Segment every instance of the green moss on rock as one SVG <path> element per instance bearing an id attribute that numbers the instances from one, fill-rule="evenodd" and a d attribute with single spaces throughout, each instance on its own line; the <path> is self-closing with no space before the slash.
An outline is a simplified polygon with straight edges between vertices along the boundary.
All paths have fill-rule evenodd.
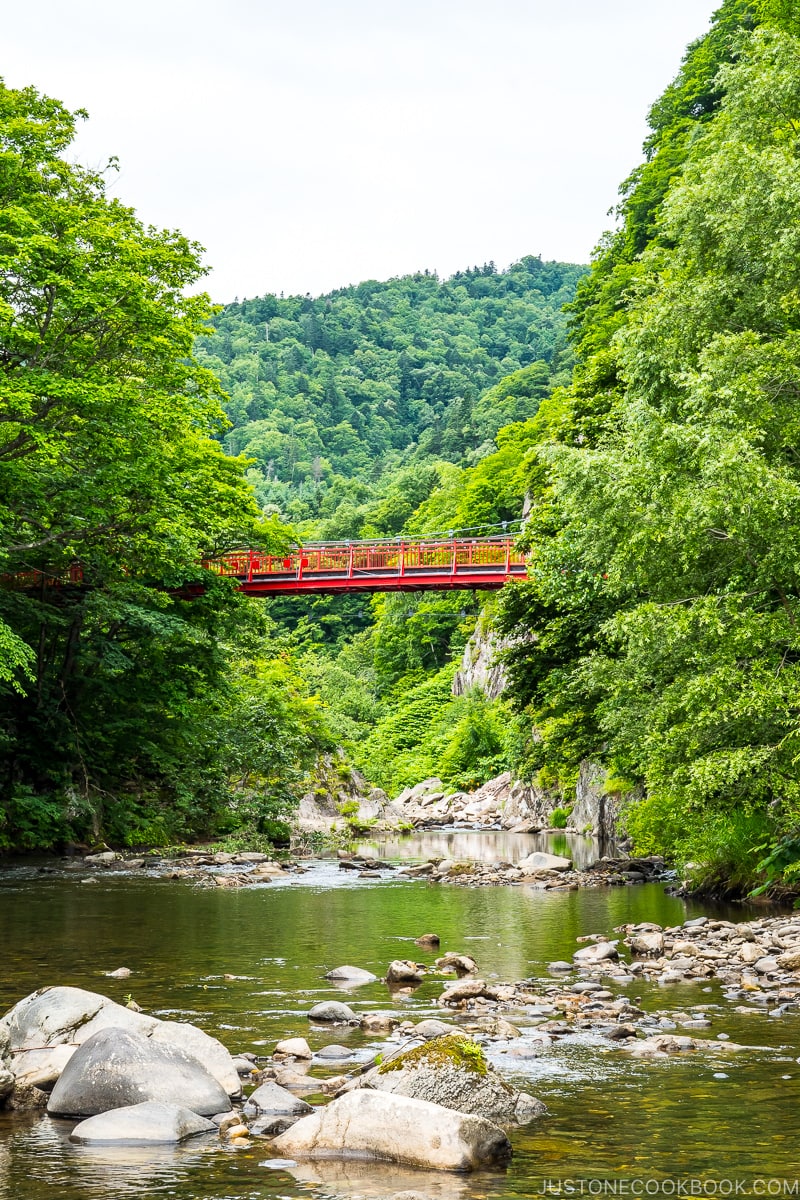
<path id="1" fill-rule="evenodd" d="M 487 1073 L 488 1065 L 480 1045 L 462 1034 L 449 1034 L 429 1041 L 381 1064 L 378 1069 L 381 1074 L 416 1066 L 442 1067 L 456 1065 L 476 1074 L 483 1075 Z"/>

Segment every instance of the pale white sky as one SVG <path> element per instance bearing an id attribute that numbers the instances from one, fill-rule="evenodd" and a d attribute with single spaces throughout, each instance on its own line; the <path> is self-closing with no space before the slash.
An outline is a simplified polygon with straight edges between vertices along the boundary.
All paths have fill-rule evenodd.
<path id="1" fill-rule="evenodd" d="M 647 107 L 677 72 L 686 44 L 704 32 L 719 0 L 327 0 L 130 0 L 40 0 L 5 7 L 0 45 L 0 73 L 10 87 L 29 84 L 91 114 L 76 146 L 76 157 L 94 166 L 117 154 L 122 168 L 114 192 L 147 222 L 179 229 L 205 246 L 212 271 L 206 286 L 219 301 L 276 291 L 315 294 L 351 283 L 429 268 L 443 275 L 493 258 L 501 268 L 529 252 L 565 261 L 585 261 L 609 219 L 620 181 L 640 159 Z"/>

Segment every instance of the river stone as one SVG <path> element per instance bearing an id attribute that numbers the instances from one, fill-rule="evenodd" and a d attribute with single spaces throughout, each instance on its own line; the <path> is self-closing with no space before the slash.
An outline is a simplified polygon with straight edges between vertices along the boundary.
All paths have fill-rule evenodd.
<path id="1" fill-rule="evenodd" d="M 14 1074 L 18 1086 L 30 1086 L 47 1090 L 51 1090 L 78 1047 L 62 1044 L 47 1048 L 26 1050 L 17 1055 L 14 1064 Z"/>
<path id="2" fill-rule="evenodd" d="M 119 1108 L 90 1117 L 77 1125 L 70 1135 L 70 1141 L 82 1143 L 114 1143 L 119 1144 L 170 1143 L 174 1144 L 204 1133 L 217 1133 L 216 1125 L 181 1105 L 152 1102 L 144 1102 L 136 1105 Z"/>
<path id="3" fill-rule="evenodd" d="M 301 1037 L 285 1039 L 276 1044 L 273 1053 L 277 1055 L 293 1057 L 299 1059 L 308 1060 L 312 1058 L 312 1052 L 306 1039 Z"/>
<path id="4" fill-rule="evenodd" d="M 445 1022 L 434 1018 L 428 1018 L 422 1020 L 415 1025 L 413 1030 L 414 1036 L 427 1040 L 439 1037 L 446 1036 L 458 1031 L 456 1027 Z"/>
<path id="5" fill-rule="evenodd" d="M 390 963 L 385 977 L 387 983 L 411 984 L 421 982 L 424 974 L 423 968 L 409 960 L 395 960 Z"/>
<path id="6" fill-rule="evenodd" d="M 77 1047 L 100 1030 L 110 1027 L 125 1029 L 180 1048 L 200 1060 L 232 1097 L 240 1094 L 239 1078 L 231 1056 L 222 1044 L 192 1024 L 161 1021 L 123 1006 L 100 994 L 70 987 L 46 987 L 24 998 L 6 1014 L 0 1026 L 7 1029 L 11 1046 L 16 1055 L 14 1071 L 26 1083 L 45 1088 L 52 1086 Z"/>
<path id="7" fill-rule="evenodd" d="M 374 1012 L 365 1014 L 361 1017 L 360 1026 L 364 1032 L 374 1034 L 391 1033 L 400 1023 L 400 1019 L 390 1013 L 384 1012 Z"/>
<path id="8" fill-rule="evenodd" d="M 572 860 L 567 858 L 537 851 L 532 853 L 518 863 L 518 868 L 527 874 L 539 871 L 566 871 L 572 868 Z"/>
<path id="9" fill-rule="evenodd" d="M 136 1013 L 100 994 L 77 988 L 56 986 L 42 988 L 19 1001 L 3 1018 L 3 1023 L 7 1026 L 12 1050 L 17 1051 L 61 1044 L 80 1044 L 100 1029 L 114 1026 L 147 1035 L 160 1023 L 156 1018 Z"/>
<path id="10" fill-rule="evenodd" d="M 483 996 L 486 990 L 486 981 L 481 979 L 466 979 L 447 988 L 439 998 L 439 1005 L 450 1004 Z"/>
<path id="11" fill-rule="evenodd" d="M 415 939 L 415 943 L 421 947 L 426 948 L 434 948 L 440 946 L 440 936 L 434 933 L 426 933 Z"/>
<path id="12" fill-rule="evenodd" d="M 468 1115 L 408 1097 L 358 1089 L 345 1094 L 313 1114 L 302 1119 L 273 1142 L 272 1147 L 277 1154 L 289 1157 L 366 1157 L 432 1169 L 462 1171 L 507 1162 L 511 1155 L 511 1146 L 503 1130 L 481 1117 Z"/>
<path id="13" fill-rule="evenodd" d="M 477 1044 L 464 1035 L 452 1033 L 445 1037 L 432 1039 L 420 1046 L 393 1056 L 380 1066 L 367 1073 L 362 1082 L 363 1087 L 422 1100 L 464 1113 L 481 1115 L 502 1125 L 529 1119 L 546 1111 L 543 1104 L 507 1084 L 486 1061 Z"/>
<path id="14" fill-rule="evenodd" d="M 617 960 L 619 956 L 614 942 L 607 941 L 585 946 L 573 954 L 574 961 L 580 964 L 590 964 Z"/>
<path id="15" fill-rule="evenodd" d="M 662 955 L 664 948 L 664 935 L 661 931 L 641 932 L 627 941 L 632 953 L 644 956 L 653 956 Z"/>
<path id="16" fill-rule="evenodd" d="M 437 969 L 442 970 L 454 969 L 459 977 L 477 972 L 478 968 L 476 961 L 470 956 L 465 954 L 449 953 L 435 960 L 435 965 Z"/>
<path id="17" fill-rule="evenodd" d="M 352 1057 L 353 1052 L 345 1046 L 334 1044 L 329 1044 L 322 1047 L 316 1052 L 315 1057 L 318 1059 L 340 1060 Z"/>
<path id="18" fill-rule="evenodd" d="M 114 1027 L 97 1032 L 77 1049 L 55 1085 L 48 1104 L 48 1114 L 56 1116 L 83 1117 L 148 1101 L 184 1106 L 201 1116 L 209 1116 L 231 1109 L 230 1099 L 222 1086 L 196 1058 L 172 1045 L 162 1044 L 127 1030 Z"/>
<path id="19" fill-rule="evenodd" d="M 779 969 L 777 959 L 771 956 L 765 956 L 757 960 L 754 964 L 754 970 L 759 974 L 764 975 L 768 975 L 773 973 Z"/>
<path id="20" fill-rule="evenodd" d="M 377 976 L 361 968 L 345 965 L 329 971 L 324 977 L 329 980 L 343 985 L 358 986 L 378 981 Z"/>
<path id="21" fill-rule="evenodd" d="M 206 1069 L 222 1086 L 230 1097 L 236 1098 L 241 1095 L 241 1082 L 238 1070 L 232 1056 L 223 1044 L 194 1025 L 180 1022 L 159 1021 L 149 1036 L 151 1041 L 177 1048 L 201 1062 Z"/>
<path id="22" fill-rule="evenodd" d="M 320 1023 L 343 1024 L 359 1024 L 359 1018 L 353 1010 L 346 1004 L 334 1001 L 324 1001 L 314 1005 L 307 1015 L 309 1020 Z"/>
<path id="23" fill-rule="evenodd" d="M 256 1136 L 273 1136 L 283 1132 L 294 1124 L 300 1118 L 313 1112 L 313 1107 L 273 1081 L 268 1081 L 255 1090 L 244 1104 L 243 1112 L 251 1121 L 251 1132 Z"/>
<path id="24" fill-rule="evenodd" d="M 779 955 L 777 960 L 778 966 L 784 969 L 792 971 L 800 970 L 800 949 L 792 948 Z"/>

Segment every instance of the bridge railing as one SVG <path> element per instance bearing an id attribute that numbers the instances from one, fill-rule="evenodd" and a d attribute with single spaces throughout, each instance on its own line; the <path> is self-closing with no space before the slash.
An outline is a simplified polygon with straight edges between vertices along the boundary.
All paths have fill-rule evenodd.
<path id="1" fill-rule="evenodd" d="M 282 555 L 272 555 L 253 550 L 235 551 L 203 563 L 204 567 L 220 575 L 248 581 L 267 578 L 304 578 L 310 576 L 335 576 L 341 578 L 357 578 L 364 575 L 391 574 L 401 576 L 423 571 L 452 572 L 486 569 L 519 574 L 526 564 L 523 553 L 515 548 L 513 539 L 507 536 L 480 539 L 445 539 L 409 541 L 402 539 L 344 543 L 308 544 Z"/>

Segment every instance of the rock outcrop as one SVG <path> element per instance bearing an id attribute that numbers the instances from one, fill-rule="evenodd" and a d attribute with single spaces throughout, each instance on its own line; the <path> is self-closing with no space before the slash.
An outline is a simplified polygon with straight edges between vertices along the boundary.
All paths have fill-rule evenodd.
<path id="1" fill-rule="evenodd" d="M 460 668 L 453 677 L 452 692 L 453 696 L 461 696 L 476 688 L 480 689 L 489 699 L 496 699 L 504 692 L 508 681 L 507 673 L 504 666 L 497 661 L 498 656 L 510 643 L 498 635 L 484 618 L 479 618 L 475 631 L 466 644 Z"/>

